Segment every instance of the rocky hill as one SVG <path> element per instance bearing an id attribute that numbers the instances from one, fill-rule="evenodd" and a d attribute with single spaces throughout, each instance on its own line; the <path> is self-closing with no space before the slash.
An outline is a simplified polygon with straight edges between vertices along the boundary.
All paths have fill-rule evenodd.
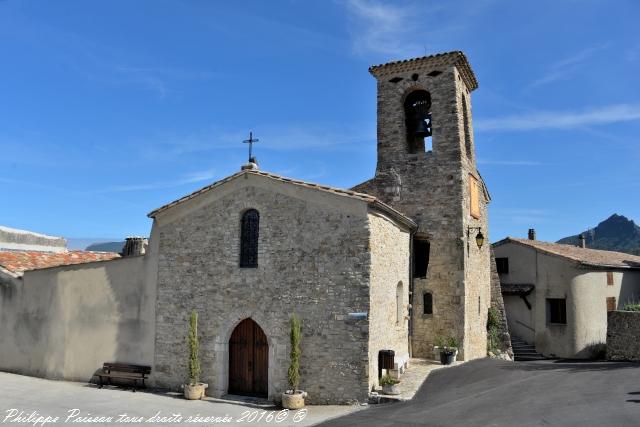
<path id="1" fill-rule="evenodd" d="M 88 251 L 111 252 L 121 253 L 125 244 L 124 240 L 119 242 L 108 242 L 94 243 L 86 247 L 87 252 Z"/>
<path id="2" fill-rule="evenodd" d="M 640 255 L 640 227 L 631 220 L 622 215 L 614 214 L 596 226 L 597 227 L 581 232 L 585 235 L 586 241 L 587 248 L 609 250 L 623 252 L 636 255 Z M 559 239 L 558 243 L 579 245 L 579 234 Z"/>

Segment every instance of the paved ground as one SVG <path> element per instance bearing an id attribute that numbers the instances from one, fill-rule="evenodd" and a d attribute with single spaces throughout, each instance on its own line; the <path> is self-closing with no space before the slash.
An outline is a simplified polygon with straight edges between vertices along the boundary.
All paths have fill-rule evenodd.
<path id="1" fill-rule="evenodd" d="M 248 425 L 310 426 L 331 418 L 351 413 L 362 408 L 358 406 L 318 406 L 308 407 L 306 412 L 293 411 L 286 414 L 275 408 L 264 406 L 250 405 L 240 402 L 217 401 L 212 399 L 201 401 L 187 401 L 178 396 L 154 394 L 140 391 L 136 393 L 121 389 L 98 389 L 94 386 L 81 383 L 54 381 L 4 373 L 0 372 L 0 427 L 9 426 L 37 427 L 44 426 L 102 425 L 115 426 L 176 426 L 180 425 L 197 426 L 211 426 L 223 424 Z M 77 422 L 81 417 L 112 417 L 112 421 L 102 420 L 95 422 Z M 57 422 L 42 423 L 37 421 L 38 417 L 59 417 Z M 189 423 L 188 416 L 197 417 L 221 417 L 218 421 L 193 419 Z M 159 411 L 164 420 L 158 419 L 154 422 L 149 422 Z M 67 419 L 74 409 L 79 410 L 77 416 Z M 119 416 L 126 413 L 130 417 L 127 421 Z M 174 414 L 180 414 L 183 420 L 179 421 Z M 28 419 L 34 411 L 38 413 Z M 144 420 L 134 420 L 140 416 Z"/>
<path id="2" fill-rule="evenodd" d="M 382 393 L 382 388 L 378 387 L 379 398 L 384 401 L 393 400 L 403 401 L 412 399 L 425 381 L 431 373 L 436 370 L 450 368 L 465 362 L 455 362 L 451 365 L 443 365 L 439 362 L 423 359 L 410 359 L 408 370 L 401 376 L 401 381 L 398 385 L 399 395 L 386 395 Z"/>
<path id="3" fill-rule="evenodd" d="M 448 427 L 483 426 L 640 426 L 640 364 L 605 362 L 510 362 L 482 359 L 451 368 L 434 371 L 412 401 L 373 406 L 366 410 L 321 424 L 323 426 L 444 426 Z"/>

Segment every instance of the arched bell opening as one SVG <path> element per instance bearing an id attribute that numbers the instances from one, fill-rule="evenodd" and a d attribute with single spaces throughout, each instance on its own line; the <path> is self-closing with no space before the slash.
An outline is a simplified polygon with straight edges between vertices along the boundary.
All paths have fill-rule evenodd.
<path id="1" fill-rule="evenodd" d="M 262 397 L 268 397 L 269 346 L 266 335 L 260 326 L 250 318 L 241 321 L 234 329 L 229 339 L 229 370 L 228 393 L 232 394 Z"/>
<path id="2" fill-rule="evenodd" d="M 412 154 L 431 150 L 432 123 L 431 110 L 431 96 L 429 92 L 425 90 L 420 89 L 412 91 L 405 99 L 404 106 L 407 144 L 408 148 L 408 152 Z"/>

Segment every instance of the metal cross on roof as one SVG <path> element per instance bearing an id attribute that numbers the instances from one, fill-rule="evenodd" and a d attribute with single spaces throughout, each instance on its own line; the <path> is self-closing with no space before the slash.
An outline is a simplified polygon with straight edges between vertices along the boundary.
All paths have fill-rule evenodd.
<path id="1" fill-rule="evenodd" d="M 250 135 L 248 140 L 244 140 L 243 143 L 248 143 L 249 145 L 249 162 L 255 163 L 255 160 L 252 155 L 252 144 L 259 141 L 259 139 L 254 139 L 252 135 L 252 132 L 250 132 Z"/>

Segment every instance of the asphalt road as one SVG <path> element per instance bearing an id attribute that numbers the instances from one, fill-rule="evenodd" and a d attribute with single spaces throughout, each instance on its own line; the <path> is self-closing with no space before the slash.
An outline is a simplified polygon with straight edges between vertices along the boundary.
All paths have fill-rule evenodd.
<path id="1" fill-rule="evenodd" d="M 609 362 L 573 362 L 567 361 L 509 362 L 486 359 L 466 363 L 459 366 L 432 372 L 412 401 L 378 405 L 365 410 L 320 424 L 322 426 L 444 426 L 449 427 L 484 426 L 640 426 L 640 364 Z"/>

